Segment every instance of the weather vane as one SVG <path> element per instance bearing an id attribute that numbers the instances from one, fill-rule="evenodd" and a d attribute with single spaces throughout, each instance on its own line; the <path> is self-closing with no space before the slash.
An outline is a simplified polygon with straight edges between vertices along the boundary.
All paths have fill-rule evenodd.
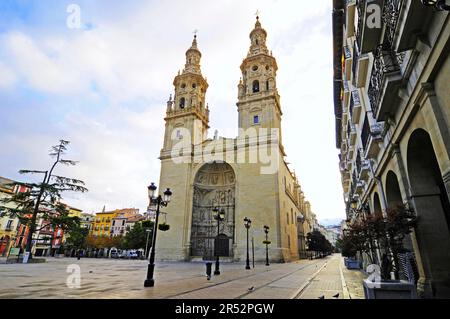
<path id="1" fill-rule="evenodd" d="M 255 14 L 257 19 L 259 19 L 260 11 L 258 8 Z"/>

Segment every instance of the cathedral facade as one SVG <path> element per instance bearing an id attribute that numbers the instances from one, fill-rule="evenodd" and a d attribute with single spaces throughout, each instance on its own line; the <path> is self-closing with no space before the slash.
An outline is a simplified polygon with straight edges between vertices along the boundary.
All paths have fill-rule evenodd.
<path id="1" fill-rule="evenodd" d="M 285 262 L 299 259 L 298 227 L 304 220 L 302 213 L 303 194 L 295 174 L 291 172 L 284 159 L 286 155 L 282 144 L 281 123 L 282 114 L 276 79 L 277 63 L 266 45 L 267 34 L 258 18 L 250 36 L 251 44 L 247 55 L 240 67 L 243 76 L 239 82 L 237 109 L 239 116 L 239 135 L 235 138 L 215 137 L 208 140 L 209 108 L 204 99 L 209 85 L 200 68 L 201 53 L 198 49 L 196 35 L 191 46 L 187 51 L 185 68 L 174 79 L 175 94 L 167 103 L 164 143 L 160 156 L 161 164 L 160 189 L 170 188 L 173 192 L 172 201 L 164 209 L 159 221 L 170 223 L 170 230 L 158 233 L 156 248 L 158 259 L 184 261 L 214 258 L 214 247 L 216 236 L 221 238 L 221 258 L 233 261 L 245 261 L 247 252 L 247 230 L 244 225 L 244 217 L 252 221 L 249 231 L 250 255 L 253 241 L 255 261 L 262 261 L 266 258 L 264 225 L 269 227 L 269 259 L 274 262 Z M 214 217 L 217 210 L 224 212 L 225 219 L 219 224 Z"/>

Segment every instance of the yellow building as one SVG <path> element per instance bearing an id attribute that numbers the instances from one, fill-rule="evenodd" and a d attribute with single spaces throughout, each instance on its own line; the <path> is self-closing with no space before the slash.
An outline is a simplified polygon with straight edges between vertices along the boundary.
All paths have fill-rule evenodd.
<path id="1" fill-rule="evenodd" d="M 81 218 L 82 214 L 82 210 L 80 209 L 69 206 L 68 207 L 69 213 L 69 217 L 76 217 Z"/>
<path id="2" fill-rule="evenodd" d="M 101 212 L 95 214 L 95 218 L 92 224 L 92 226 L 90 231 L 90 235 L 97 236 L 111 236 L 112 230 L 111 232 L 112 223 L 113 219 L 119 215 L 123 215 L 126 217 L 140 213 L 139 210 L 134 208 L 127 208 L 125 209 L 117 209 L 113 211 L 105 211 L 105 209 Z"/>

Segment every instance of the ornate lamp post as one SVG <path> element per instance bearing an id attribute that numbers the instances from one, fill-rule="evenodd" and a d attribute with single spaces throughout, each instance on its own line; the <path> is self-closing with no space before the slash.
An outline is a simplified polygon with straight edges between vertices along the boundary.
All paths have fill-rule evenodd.
<path id="1" fill-rule="evenodd" d="M 450 11 L 450 1 L 446 0 L 421 0 L 422 4 L 426 6 L 434 6 L 437 10 L 441 11 L 443 10 Z"/>
<path id="2" fill-rule="evenodd" d="M 266 246 L 266 266 L 269 266 L 269 263 L 268 248 L 269 243 L 268 238 L 269 226 L 265 225 L 263 225 L 266 238 L 265 242 Z"/>
<path id="3" fill-rule="evenodd" d="M 151 249 L 150 258 L 148 266 L 147 277 L 144 283 L 144 287 L 154 287 L 154 279 L 153 277 L 155 264 L 154 264 L 156 244 L 156 238 L 158 226 L 158 222 L 160 211 L 160 206 L 166 207 L 170 201 L 172 193 L 168 187 L 163 194 L 163 198 L 161 195 L 156 196 L 156 191 L 157 187 L 152 183 L 149 187 L 148 185 L 149 206 L 156 206 L 156 218 L 154 226 L 153 236 Z"/>
<path id="4" fill-rule="evenodd" d="M 220 228 L 220 222 L 224 220 L 225 218 L 225 211 L 223 208 L 219 210 L 218 206 L 213 209 L 214 215 L 214 219 L 217 220 L 217 238 L 216 242 L 218 245 L 219 241 Z M 216 261 L 214 275 L 220 275 L 220 271 L 219 268 L 220 264 L 219 259 L 219 254 L 218 247 L 215 247 L 216 252 L 217 256 L 216 257 Z"/>
<path id="5" fill-rule="evenodd" d="M 244 225 L 247 230 L 247 252 L 246 261 L 246 265 L 245 269 L 250 270 L 249 252 L 249 229 L 251 226 L 251 220 L 247 217 L 245 217 L 244 220 Z"/>

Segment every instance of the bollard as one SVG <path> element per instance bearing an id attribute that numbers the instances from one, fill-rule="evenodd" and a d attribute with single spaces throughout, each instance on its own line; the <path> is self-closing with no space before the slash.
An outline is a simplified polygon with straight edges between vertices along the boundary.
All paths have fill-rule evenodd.
<path id="1" fill-rule="evenodd" d="M 212 271 L 212 262 L 206 262 L 206 268 L 207 280 L 210 280 Z"/>

